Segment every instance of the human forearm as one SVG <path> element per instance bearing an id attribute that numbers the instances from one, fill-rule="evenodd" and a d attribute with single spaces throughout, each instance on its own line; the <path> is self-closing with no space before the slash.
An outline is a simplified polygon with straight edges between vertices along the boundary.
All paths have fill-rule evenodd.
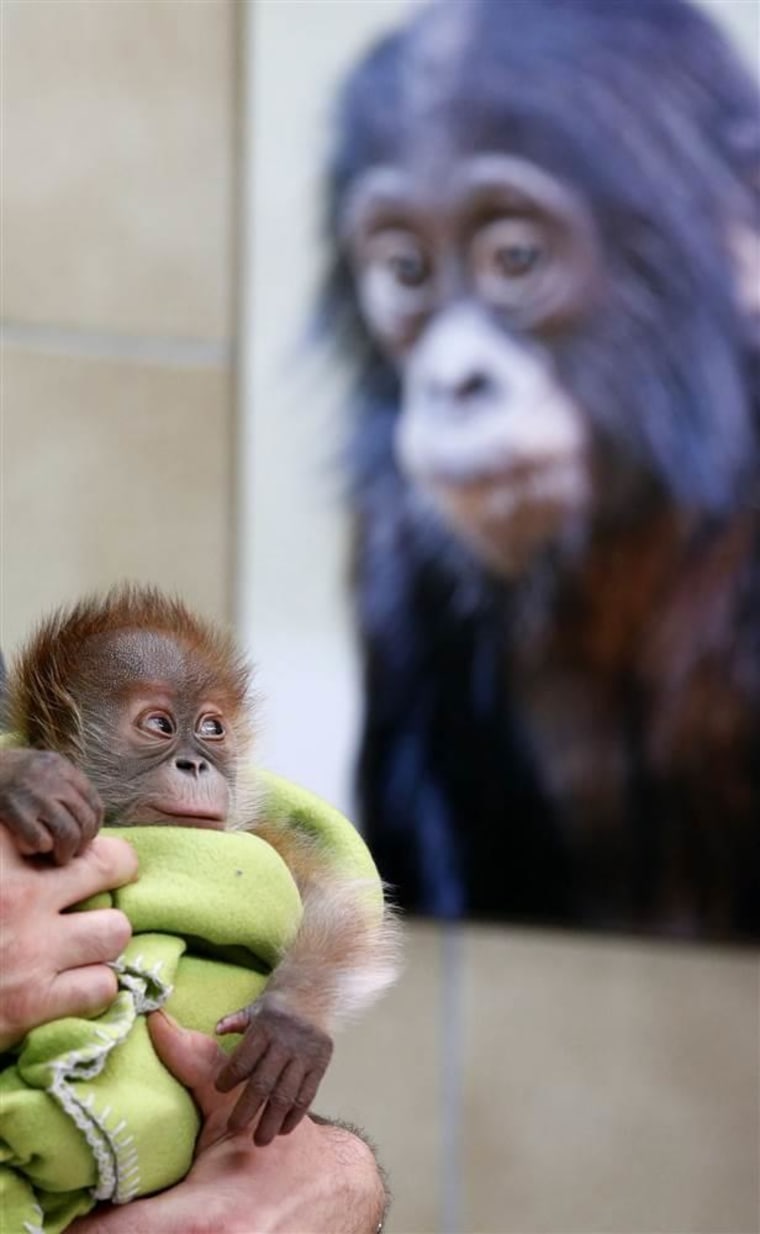
<path id="1" fill-rule="evenodd" d="M 149 1017 L 151 1036 L 163 1062 L 190 1090 L 205 1119 L 193 1166 L 184 1181 L 162 1194 L 113 1209 L 101 1209 L 74 1223 L 69 1234 L 356 1234 L 376 1234 L 386 1206 L 385 1184 L 371 1148 L 354 1129 L 311 1118 L 304 1119 L 289 1135 L 280 1136 L 264 1149 L 254 1145 L 249 1129 L 231 1133 L 228 1129 L 229 1113 L 237 1094 L 221 1094 L 214 1085 L 225 1058 L 214 1040 L 179 1028 L 162 1011 Z"/>
<path id="2" fill-rule="evenodd" d="M 267 1158 L 266 1167 L 260 1174 L 256 1205 L 253 1210 L 257 1221 L 255 1234 L 377 1234 L 388 1203 L 385 1183 L 372 1149 L 357 1129 L 325 1120 L 309 1118 L 291 1136 L 279 1137 L 264 1153 L 280 1150 L 279 1160 L 273 1155 Z"/>
<path id="3" fill-rule="evenodd" d="M 386 1189 L 371 1149 L 359 1135 L 342 1126 L 307 1120 L 288 1137 L 280 1137 L 266 1149 L 252 1148 L 250 1138 L 232 1137 L 201 1154 L 186 1180 L 165 1193 L 116 1208 L 103 1208 L 73 1223 L 68 1234 L 348 1234 L 377 1234 L 386 1206 Z"/>

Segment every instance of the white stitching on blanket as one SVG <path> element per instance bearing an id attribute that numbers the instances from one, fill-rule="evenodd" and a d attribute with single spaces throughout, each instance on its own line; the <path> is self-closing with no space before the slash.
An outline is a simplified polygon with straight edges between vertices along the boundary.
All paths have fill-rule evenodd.
<path id="1" fill-rule="evenodd" d="M 140 1189 L 140 1163 L 133 1136 L 124 1134 L 129 1128 L 123 1117 L 114 1128 L 108 1128 L 107 1121 L 113 1112 L 111 1105 L 97 1113 L 92 1092 L 82 1096 L 75 1087 L 76 1082 L 95 1078 L 102 1070 L 111 1051 L 125 1039 L 134 1024 L 136 1015 L 157 1009 L 165 1003 L 172 991 L 172 985 L 161 983 L 160 972 L 163 965 L 160 960 L 144 975 L 134 971 L 144 957 L 128 962 L 123 956 L 111 965 L 116 971 L 120 987 L 131 995 L 131 1015 L 127 1012 L 123 1023 L 110 1026 L 111 1031 L 101 1026 L 95 1026 L 95 1035 L 100 1045 L 91 1042 L 80 1050 L 73 1050 L 53 1064 L 53 1079 L 48 1090 L 84 1136 L 93 1154 L 99 1179 L 92 1191 L 94 1199 L 123 1203 L 133 1199 Z M 28 1234 L 38 1234 L 33 1229 Z"/>

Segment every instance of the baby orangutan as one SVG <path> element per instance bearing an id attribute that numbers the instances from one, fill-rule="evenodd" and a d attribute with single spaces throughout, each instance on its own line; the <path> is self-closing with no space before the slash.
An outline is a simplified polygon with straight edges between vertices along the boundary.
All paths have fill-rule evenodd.
<path id="1" fill-rule="evenodd" d="M 228 1123 L 232 1131 L 246 1126 L 264 1108 L 253 1137 L 260 1146 L 295 1128 L 313 1100 L 332 1053 L 331 1034 L 338 1020 L 370 1001 L 394 979 L 395 925 L 387 910 L 369 908 L 364 886 L 341 875 L 316 842 L 306 842 L 287 824 L 268 824 L 242 796 L 238 773 L 249 754 L 252 735 L 250 671 L 229 640 L 188 611 L 183 604 L 152 589 L 122 587 L 53 616 L 39 629 L 10 673 L 8 706 L 9 722 L 25 748 L 0 751 L 0 816 L 23 854 L 51 854 L 56 863 L 66 863 L 87 846 L 103 822 L 109 825 L 165 825 L 221 829 L 246 828 L 274 846 L 286 862 L 302 896 L 304 913 L 295 941 L 275 968 L 265 990 L 252 1005 L 219 1021 L 217 1033 L 244 1033 L 216 1082 L 225 1092 L 247 1080 Z"/>

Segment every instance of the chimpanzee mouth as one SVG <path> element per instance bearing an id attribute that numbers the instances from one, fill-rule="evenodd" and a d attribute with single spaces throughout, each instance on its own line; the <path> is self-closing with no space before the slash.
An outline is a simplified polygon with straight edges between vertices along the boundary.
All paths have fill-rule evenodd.
<path id="1" fill-rule="evenodd" d="M 589 495 L 589 481 L 584 456 L 579 453 L 529 463 L 520 461 L 505 464 L 504 460 L 495 460 L 492 466 L 485 465 L 476 472 L 460 473 L 456 469 L 437 471 L 427 477 L 426 484 L 440 502 L 465 505 L 480 511 L 484 517 L 506 518 L 525 506 L 556 507 L 560 508 L 584 506 Z"/>
<path id="2" fill-rule="evenodd" d="M 531 467 L 515 467 L 492 476 L 471 478 L 468 484 L 443 481 L 429 482 L 427 486 L 432 502 L 447 525 L 485 561 L 502 573 L 512 573 L 523 568 L 542 546 L 574 536 L 582 523 L 590 502 L 590 484 L 586 469 L 580 457 L 566 458 Z"/>

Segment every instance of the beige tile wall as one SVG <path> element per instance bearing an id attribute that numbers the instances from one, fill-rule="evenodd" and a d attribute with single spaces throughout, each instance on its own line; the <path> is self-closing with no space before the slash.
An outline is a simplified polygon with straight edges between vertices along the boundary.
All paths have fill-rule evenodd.
<path id="1" fill-rule="evenodd" d="M 388 1230 L 413 1234 L 439 1230 L 443 1124 L 442 1080 L 445 1060 L 441 1018 L 443 951 L 441 931 L 433 925 L 418 924 L 408 930 L 405 971 L 399 984 L 374 1011 L 337 1040 L 334 1058 L 319 1095 L 318 1108 L 326 1114 L 351 1120 L 365 1128 L 378 1146 L 380 1158 L 390 1174 L 394 1196 L 393 1219 Z"/>
<path id="2" fill-rule="evenodd" d="M 57 602 L 128 575 L 177 588 L 212 617 L 230 617 L 233 474 L 232 340 L 236 288 L 233 245 L 237 181 L 238 5 L 227 0 L 2 0 L 3 305 L 4 343 L 0 391 L 0 646 L 11 651 L 36 616 Z"/>
<path id="3" fill-rule="evenodd" d="M 230 564 L 229 485 L 230 376 L 223 368 L 191 368 L 46 354 L 18 347 L 5 348 L 3 386 L 2 612 L 5 618 L 4 642 L 12 644 L 52 602 L 76 598 L 83 588 L 123 577 L 153 582 L 177 590 L 214 617 L 226 620 Z"/>
<path id="4" fill-rule="evenodd" d="M 468 926 L 459 932 L 413 922 L 407 928 L 407 966 L 400 984 L 369 1018 L 337 1041 L 335 1057 L 319 1098 L 320 1109 L 355 1119 L 373 1134 L 391 1176 L 394 1199 L 388 1234 L 756 1234 L 760 1226 L 760 967 L 756 953 Z"/>
<path id="5" fill-rule="evenodd" d="M 12 321 L 49 324 L 109 332 L 225 339 L 232 332 L 232 256 L 235 123 L 235 4 L 229 0 L 3 0 L 4 315 Z"/>
<path id="6" fill-rule="evenodd" d="M 486 1234 L 756 1234 L 760 1226 L 760 973 L 757 954 L 621 941 L 610 941 L 469 928 L 464 953 L 463 1031 L 464 1101 L 462 1128 L 465 1187 L 461 1229 Z"/>

